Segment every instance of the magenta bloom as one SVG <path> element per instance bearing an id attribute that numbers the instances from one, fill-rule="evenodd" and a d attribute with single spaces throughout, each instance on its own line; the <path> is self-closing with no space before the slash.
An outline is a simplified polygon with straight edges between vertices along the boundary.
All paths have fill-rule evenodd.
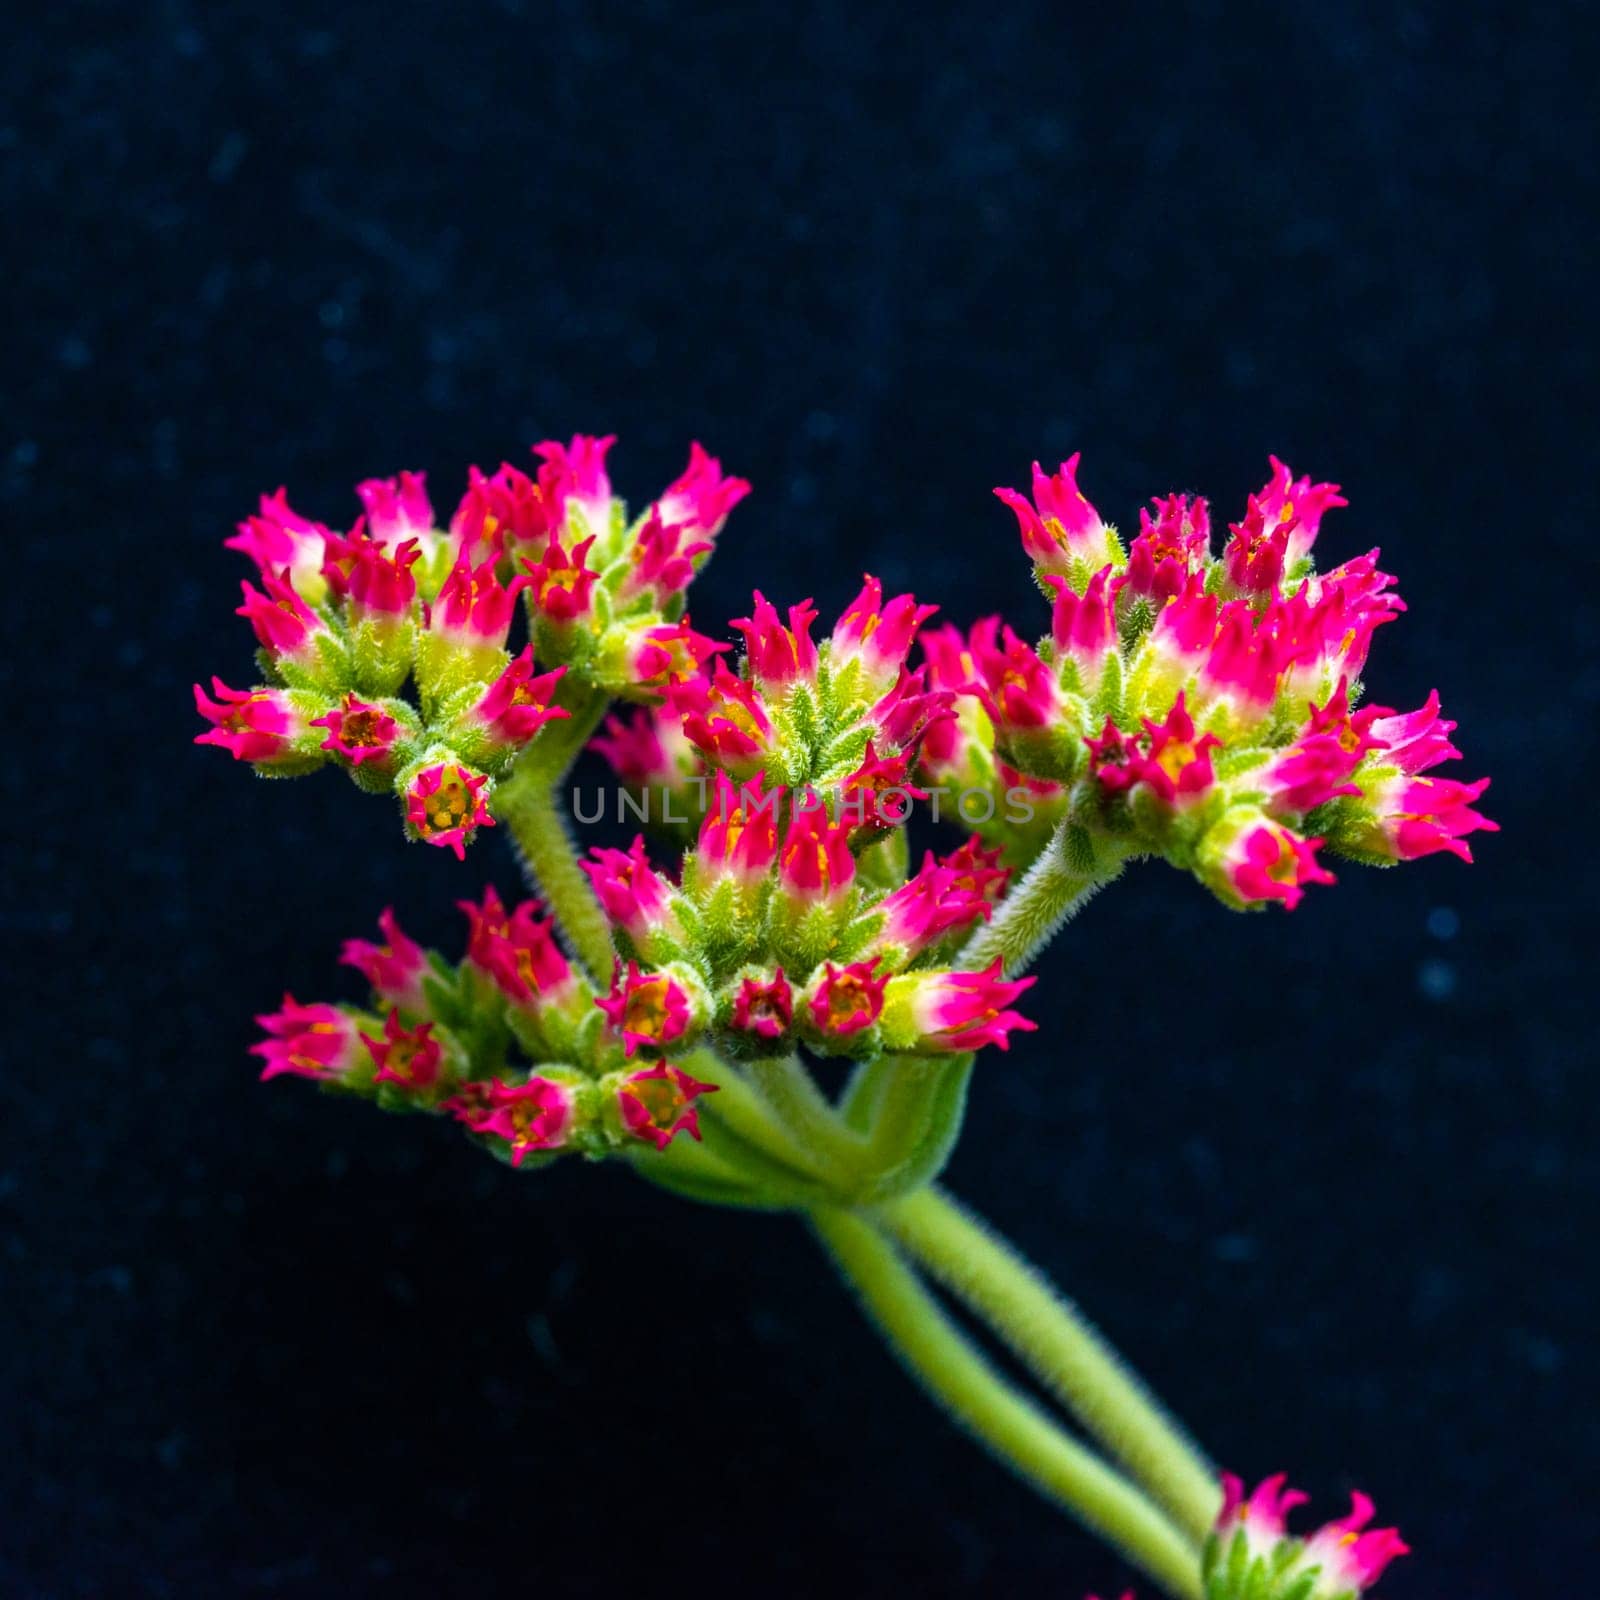
<path id="1" fill-rule="evenodd" d="M 1115 793 L 1143 784 L 1167 806 L 1188 805 L 1211 790 L 1216 782 L 1210 753 L 1222 743 L 1213 733 L 1199 736 L 1180 693 L 1171 711 L 1160 725 L 1144 718 L 1142 733 L 1124 736 L 1108 719 L 1100 739 L 1085 737 L 1090 756 L 1090 770 L 1104 790 Z"/>
<path id="2" fill-rule="evenodd" d="M 346 614 L 352 624 L 367 622 L 392 632 L 397 620 L 411 615 L 418 587 L 411 569 L 421 555 L 414 538 L 390 548 L 371 539 L 352 535 L 335 546 L 324 571 L 333 590 L 346 599 Z"/>
<path id="3" fill-rule="evenodd" d="M 1010 488 L 995 488 L 994 493 L 1016 514 L 1024 548 L 1040 572 L 1065 574 L 1074 560 L 1085 562 L 1092 569 L 1100 569 L 1111 557 L 1111 541 L 1103 520 L 1079 490 L 1076 477 L 1080 454 L 1074 453 L 1054 476 L 1045 474 L 1037 461 L 1032 466 L 1033 500 Z"/>
<path id="4" fill-rule="evenodd" d="M 851 821 L 855 826 L 875 830 L 895 827 L 906 820 L 915 801 L 929 799 L 928 792 L 912 784 L 909 775 L 914 762 L 914 752 L 906 751 L 890 756 L 879 756 L 873 739 L 869 737 L 861 765 L 841 782 L 839 797 L 841 819 Z"/>
<path id="5" fill-rule="evenodd" d="M 1055 674 L 1013 630 L 993 616 L 974 625 L 969 642 L 976 673 L 973 684 L 1000 735 L 1034 731 L 1051 725 L 1059 716 L 1062 704 Z"/>
<path id="6" fill-rule="evenodd" d="M 865 1030 L 877 1022 L 883 1011 L 889 975 L 875 976 L 877 957 L 841 966 L 827 961 L 821 980 L 814 980 L 808 1002 L 811 1020 L 817 1031 L 827 1039 L 846 1039 Z"/>
<path id="7" fill-rule="evenodd" d="M 524 563 L 533 604 L 542 617 L 564 629 L 591 615 L 593 607 L 593 592 L 599 574 L 587 566 L 586 557 L 596 541 L 592 536 L 577 544 L 569 555 L 557 536 L 552 535 L 542 560 Z"/>
<path id="8" fill-rule="evenodd" d="M 758 591 L 754 591 L 751 617 L 733 619 L 731 625 L 744 635 L 750 670 L 766 685 L 781 686 L 802 678 L 809 679 L 815 675 L 818 659 L 816 647 L 810 637 L 810 629 L 818 614 L 809 599 L 790 607 L 786 627 L 773 605 Z"/>
<path id="9" fill-rule="evenodd" d="M 1207 1551 L 1207 1571 L 1231 1568 L 1231 1552 L 1236 1540 L 1243 1539 L 1250 1572 L 1257 1560 L 1282 1581 L 1313 1579 L 1307 1591 L 1312 1596 L 1351 1596 L 1366 1592 L 1395 1558 L 1410 1552 L 1395 1528 L 1368 1529 L 1375 1509 L 1370 1499 L 1359 1493 L 1352 1494 L 1352 1511 L 1344 1518 L 1323 1525 L 1302 1540 L 1288 1532 L 1288 1514 L 1308 1500 L 1303 1493 L 1286 1487 L 1287 1477 L 1281 1473 L 1264 1480 L 1246 1497 L 1243 1481 L 1226 1472 L 1221 1479 L 1225 1497 L 1215 1525 L 1216 1545 Z"/>
<path id="10" fill-rule="evenodd" d="M 675 623 L 645 620 L 643 625 L 632 625 L 628 630 L 625 650 L 628 679 L 634 687 L 661 690 L 673 681 L 690 679 L 702 673 L 708 662 L 731 647 L 717 642 L 691 628 L 687 615 Z"/>
<path id="11" fill-rule="evenodd" d="M 493 681 L 467 717 L 486 731 L 497 750 L 517 749 L 531 741 L 547 723 L 571 716 L 565 709 L 550 703 L 565 667 L 535 676 L 532 646 L 528 646 Z"/>
<path id="12" fill-rule="evenodd" d="M 360 971 L 381 1001 L 413 1013 L 426 1012 L 428 1005 L 421 982 L 429 970 L 426 956 L 421 946 L 407 936 L 399 925 L 391 908 L 385 908 L 377 920 L 385 941 L 381 944 L 355 939 L 345 941 L 340 957 L 341 962 Z"/>
<path id="13" fill-rule="evenodd" d="M 594 539 L 610 533 L 613 499 L 605 458 L 615 439 L 614 434 L 602 437 L 574 435 L 569 445 L 547 440 L 532 447 L 533 454 L 541 460 L 537 481 L 547 506 L 551 508 L 553 532 L 563 526 L 574 508 L 581 519 L 581 531 Z"/>
<path id="14" fill-rule="evenodd" d="M 1274 455 L 1269 458 L 1272 475 L 1268 482 L 1251 500 L 1260 509 L 1264 522 L 1288 527 L 1292 530 L 1285 552 L 1286 563 L 1291 569 L 1309 554 L 1320 530 L 1321 520 L 1329 510 L 1349 505 L 1339 492 L 1339 485 L 1330 483 L 1313 484 L 1308 476 L 1295 479 L 1290 468 Z"/>
<path id="15" fill-rule="evenodd" d="M 674 886 L 650 865 L 643 837 L 638 835 L 627 852 L 598 846 L 590 850 L 591 860 L 581 863 L 610 922 L 629 934 L 636 944 L 644 944 L 655 931 L 671 920 L 670 899 Z"/>
<path id="16" fill-rule="evenodd" d="M 305 759 L 295 749 L 296 741 L 303 735 L 307 725 L 283 689 L 257 688 L 246 691 L 229 689 L 220 678 L 212 677 L 212 694 L 208 696 L 198 683 L 193 688 L 197 710 L 212 726 L 194 739 L 194 743 L 216 745 L 229 751 L 234 758 L 269 767 Z"/>
<path id="17" fill-rule="evenodd" d="M 663 523 L 684 528 L 692 538 L 707 541 L 702 548 L 708 549 L 734 507 L 750 493 L 751 485 L 741 478 L 724 476 L 719 459 L 709 455 L 698 442 L 691 442 L 687 468 L 662 495 L 652 509 Z"/>
<path id="18" fill-rule="evenodd" d="M 769 978 L 745 977 L 734 1001 L 731 1026 L 736 1030 L 768 1042 L 779 1040 L 788 1032 L 793 1020 L 793 991 L 780 965 Z"/>
<path id="19" fill-rule="evenodd" d="M 920 627 L 938 611 L 935 605 L 919 605 L 909 593 L 884 601 L 881 581 L 866 574 L 862 590 L 841 615 L 832 633 L 832 655 L 836 664 L 858 660 L 869 677 L 884 686 L 896 678 L 904 666 Z"/>
<path id="20" fill-rule="evenodd" d="M 392 1083 L 404 1089 L 425 1090 L 432 1088 L 438 1080 L 442 1063 L 442 1052 L 439 1043 L 431 1037 L 435 1023 L 427 1020 L 409 1028 L 402 1023 L 398 1010 L 391 1007 L 386 1019 L 382 1036 L 376 1039 L 364 1032 L 361 1037 L 376 1067 L 373 1081 Z"/>
<path id="21" fill-rule="evenodd" d="M 334 536 L 328 528 L 299 514 L 288 504 L 286 489 L 281 486 L 273 496 L 261 495 L 258 514 L 240 523 L 236 535 L 224 541 L 224 547 L 240 550 L 254 561 L 260 573 L 285 573 L 296 590 L 315 599 L 322 591 L 321 574 L 328 542 Z"/>
<path id="22" fill-rule="evenodd" d="M 1473 808 L 1475 803 L 1491 782 L 1486 778 L 1470 783 L 1404 774 L 1380 784 L 1372 797 L 1376 810 L 1376 826 L 1378 846 L 1395 860 L 1409 860 L 1446 850 L 1469 863 L 1473 860 L 1470 849 L 1463 841 L 1463 836 L 1474 831 L 1497 832 L 1499 825 Z"/>
<path id="23" fill-rule="evenodd" d="M 1209 557 L 1210 522 L 1207 501 L 1202 497 L 1190 502 L 1186 496 L 1175 494 L 1152 501 L 1156 513 L 1140 508 L 1140 534 L 1132 541 L 1124 582 L 1129 593 L 1163 603 L 1181 592 L 1193 574 L 1201 571 Z"/>
<path id="24" fill-rule="evenodd" d="M 262 573 L 262 590 L 257 590 L 247 579 L 240 583 L 245 602 L 235 611 L 250 622 L 263 649 L 276 661 L 285 661 L 311 671 L 319 664 L 318 639 L 332 636 L 327 624 L 282 574 Z"/>
<path id="25" fill-rule="evenodd" d="M 1378 708 L 1366 708 L 1352 715 L 1348 703 L 1347 686 L 1342 680 L 1335 694 L 1320 708 L 1313 705 L 1306 725 L 1294 741 L 1272 757 L 1256 779 L 1274 807 L 1302 814 L 1338 796 L 1361 794 L 1359 787 L 1348 780 L 1366 753 L 1383 747 L 1373 731 Z"/>
<path id="26" fill-rule="evenodd" d="M 779 794 L 762 794 L 759 776 L 737 787 L 721 771 L 717 775 L 711 803 L 701 826 L 696 846 L 696 858 L 702 870 L 714 875 L 729 875 L 749 885 L 764 877 L 778 854 L 777 814 Z"/>
<path id="27" fill-rule="evenodd" d="M 399 723 L 381 707 L 362 700 L 353 693 L 345 693 L 337 707 L 319 718 L 313 719 L 310 725 L 328 730 L 322 747 L 358 767 L 371 760 L 380 769 L 389 764 L 401 735 Z"/>
<path id="28" fill-rule="evenodd" d="M 779 856 L 779 880 L 785 890 L 801 903 L 834 899 L 848 888 L 855 876 L 855 859 L 849 845 L 853 826 L 849 820 L 831 821 L 824 806 L 812 795 L 798 807 L 787 828 Z"/>
<path id="29" fill-rule="evenodd" d="M 319 1003 L 302 1005 L 286 992 L 280 1010 L 255 1018 L 268 1036 L 250 1049 L 267 1062 L 260 1075 L 263 1081 L 286 1073 L 318 1080 L 340 1079 L 349 1075 L 363 1060 L 361 1036 L 354 1018 L 334 1005 Z"/>
<path id="30" fill-rule="evenodd" d="M 428 613 L 429 632 L 467 650 L 503 649 L 514 616 L 516 595 L 532 581 L 523 574 L 512 578 L 508 584 L 501 584 L 492 557 L 475 568 L 465 554 L 458 558 Z"/>
<path id="31" fill-rule="evenodd" d="M 365 480 L 355 487 L 364 508 L 367 533 L 390 553 L 407 540 L 414 539 L 424 545 L 430 543 L 434 528 L 433 510 L 426 489 L 425 473 L 402 472 L 393 478 Z"/>
<path id="32" fill-rule="evenodd" d="M 1045 580 L 1057 591 L 1052 613 L 1052 637 L 1060 659 L 1074 665 L 1081 690 L 1092 693 L 1099 685 L 1109 657 L 1117 652 L 1119 639 L 1116 615 L 1116 588 L 1111 583 L 1112 569 L 1107 567 L 1094 575 L 1081 597 L 1063 576 L 1048 573 Z"/>
<path id="33" fill-rule="evenodd" d="M 949 971 L 910 974 L 893 981 L 910 989 L 909 1008 L 919 1037 L 915 1048 L 925 1051 L 969 1053 L 991 1043 L 1007 1050 L 1011 1031 L 1035 1031 L 1036 1025 L 1009 1007 L 1037 980 L 1031 976 L 1008 981 L 1002 974 L 1002 963 L 999 957 L 982 972 Z"/>
<path id="34" fill-rule="evenodd" d="M 1322 840 L 1304 838 L 1293 830 L 1248 807 L 1239 807 L 1225 816 L 1201 843 L 1199 869 L 1203 880 L 1227 902 L 1242 907 L 1278 902 L 1291 911 L 1300 903 L 1305 884 L 1329 884 L 1336 880 L 1317 863 L 1316 851 Z"/>
<path id="35" fill-rule="evenodd" d="M 425 768 L 413 778 L 405 793 L 406 819 L 419 838 L 431 845 L 451 849 L 459 860 L 464 860 L 465 846 L 480 828 L 496 825 L 483 794 L 489 778 L 460 764 L 446 762 Z"/>
<path id="36" fill-rule="evenodd" d="M 618 592 L 618 598 L 624 603 L 645 596 L 658 610 L 684 590 L 695 575 L 697 559 L 711 551 L 710 541 L 694 542 L 689 529 L 681 525 L 664 523 L 657 508 L 652 508 L 627 550 L 629 565 Z"/>
<path id="37" fill-rule="evenodd" d="M 959 848 L 939 859 L 939 864 L 953 871 L 952 889 L 970 891 L 992 904 L 1003 895 L 1012 875 L 1010 869 L 1000 865 L 1003 853 L 1000 847 L 986 848 L 979 836 L 973 835 Z"/>
<path id="38" fill-rule="evenodd" d="M 681 982 L 667 973 L 643 972 L 637 962 L 629 961 L 625 974 L 619 966 L 609 995 L 598 997 L 595 1002 L 623 1041 L 626 1054 L 631 1057 L 640 1049 L 661 1050 L 683 1039 L 696 1019 L 696 1004 Z"/>
<path id="39" fill-rule="evenodd" d="M 884 915 L 885 922 L 875 942 L 879 947 L 894 946 L 913 956 L 949 933 L 989 917 L 991 908 L 985 894 L 956 868 L 942 863 L 929 851 L 920 870 L 903 885 L 889 893 L 874 909 Z"/>
<path id="40" fill-rule="evenodd" d="M 509 1085 L 496 1079 L 471 1096 L 461 1095 L 447 1105 L 472 1133 L 502 1139 L 509 1145 L 513 1166 L 520 1166 L 527 1154 L 562 1149 L 568 1142 L 575 1120 L 577 1092 L 574 1086 L 535 1074 L 521 1084 Z"/>
<path id="41" fill-rule="evenodd" d="M 539 903 L 532 900 L 522 901 L 509 915 L 493 886 L 485 888 L 481 904 L 468 901 L 457 902 L 469 921 L 467 961 L 491 979 L 514 1004 L 534 1009 L 562 1003 L 577 992 L 577 980 L 555 940 L 551 920 L 538 921 Z"/>
<path id="42" fill-rule="evenodd" d="M 716 1092 L 717 1085 L 697 1081 L 686 1072 L 668 1062 L 658 1062 L 650 1067 L 627 1074 L 616 1091 L 618 1109 L 625 1131 L 664 1151 L 679 1132 L 686 1132 L 697 1141 L 701 1138 L 695 1101 L 706 1094 Z"/>
<path id="43" fill-rule="evenodd" d="M 475 466 L 469 468 L 468 488 L 451 520 L 450 533 L 457 551 L 471 562 L 501 556 L 538 558 L 543 552 L 551 526 L 551 508 L 541 489 L 529 476 L 507 463 L 490 477 Z"/>
<path id="44" fill-rule="evenodd" d="M 755 685 L 732 674 L 719 658 L 709 672 L 668 685 L 667 703 L 680 718 L 685 735 L 708 759 L 738 774 L 752 772 L 767 746 L 773 729 Z"/>
<path id="45" fill-rule="evenodd" d="M 623 783 L 636 788 L 658 787 L 677 791 L 699 766 L 699 759 L 684 733 L 678 716 L 670 711 L 637 706 L 625 718 L 616 712 L 607 716 L 603 732 L 591 739 L 588 747 L 604 758 Z"/>

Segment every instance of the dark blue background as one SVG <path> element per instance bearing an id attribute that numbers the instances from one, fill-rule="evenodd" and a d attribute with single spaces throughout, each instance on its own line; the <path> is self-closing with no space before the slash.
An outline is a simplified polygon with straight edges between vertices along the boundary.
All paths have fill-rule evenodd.
<path id="1" fill-rule="evenodd" d="M 1289 1467 L 1328 1510 L 1363 1485 L 1418 1548 L 1384 1588 L 1396 1600 L 1572 1594 L 1599 1545 L 1595 1406 L 1580 1394 L 1595 1336 L 1594 795 L 1594 81 L 1575 5 L 808 8 L 182 3 L 37 7 L 0 62 L 7 324 L 0 432 L 7 557 L 7 1034 L 0 1170 L 0 1587 L 22 1596 L 606 1594 L 681 1571 L 715 1592 L 1076 1596 L 1127 1574 L 942 1423 L 877 1347 L 796 1223 L 693 1210 L 604 1169 L 516 1179 L 440 1129 L 253 1082 L 250 1017 L 280 993 L 354 994 L 332 957 L 389 900 L 416 929 L 453 941 L 452 899 L 513 870 L 492 838 L 466 865 L 404 844 L 388 810 L 333 779 L 262 785 L 191 738 L 190 681 L 251 670 L 226 534 L 263 487 L 339 521 L 356 477 L 422 466 L 446 504 L 470 459 L 490 467 L 543 435 L 615 429 L 622 492 L 648 498 L 697 435 L 757 485 L 694 600 L 704 626 L 741 610 L 751 585 L 836 608 L 866 566 L 966 620 L 995 607 L 1044 625 L 995 484 L 1080 447 L 1090 496 L 1125 524 L 1150 493 L 1202 488 L 1235 517 L 1273 450 L 1350 495 L 1323 537 L 1335 559 L 1380 543 L 1413 609 L 1378 640 L 1371 690 L 1407 706 L 1437 683 L 1503 828 L 1471 870 L 1445 858 L 1386 875 L 1349 868 L 1293 916 L 1229 917 L 1185 879 L 1148 867 L 1095 907 L 1041 966 L 1039 1035 L 983 1068 L 951 1182 L 1076 1293 L 1221 1459 L 1252 1475 Z"/>

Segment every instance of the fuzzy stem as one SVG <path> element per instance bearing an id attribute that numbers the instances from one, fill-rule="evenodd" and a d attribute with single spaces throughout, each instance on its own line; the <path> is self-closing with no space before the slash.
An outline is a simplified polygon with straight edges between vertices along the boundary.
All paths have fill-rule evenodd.
<path id="1" fill-rule="evenodd" d="M 1126 858 L 1096 845 L 1087 832 L 1066 819 L 1052 836 L 1044 851 L 1027 870 L 1021 882 L 1004 898 L 992 919 L 978 930 L 960 953 L 960 963 L 966 970 L 981 970 L 1000 957 L 1005 971 L 1014 974 L 1026 968 L 1038 952 L 1057 934 L 1091 896 L 1121 873 Z"/>
<path id="2" fill-rule="evenodd" d="M 911 1373 L 950 1416 L 1011 1469 L 1106 1540 L 1177 1600 L 1200 1600 L 1199 1553 L 1141 1492 L 1058 1426 L 1044 1410 L 1003 1380 L 964 1336 L 890 1243 L 859 1217 L 836 1211 L 815 1212 L 811 1221 L 844 1277 L 853 1285 L 867 1314 Z"/>
<path id="3" fill-rule="evenodd" d="M 927 1189 L 884 1204 L 874 1215 L 903 1248 L 984 1321 L 1198 1542 L 1216 1518 L 1220 1497 L 1216 1474 L 1187 1437 L 1076 1308 L 1056 1292 L 1047 1280 L 974 1216 L 941 1191 Z"/>
<path id="4" fill-rule="evenodd" d="M 974 1059 L 970 1054 L 952 1057 L 893 1057 L 871 1108 L 864 1166 L 866 1180 L 857 1191 L 858 1203 L 873 1203 L 915 1190 L 934 1180 L 946 1165 L 961 1128 Z"/>
<path id="5" fill-rule="evenodd" d="M 547 903 L 574 953 L 598 988 L 604 989 L 610 982 L 615 959 L 609 924 L 579 861 L 557 797 L 536 774 L 510 779 L 495 795 L 494 809 L 508 825 L 524 868 Z"/>
<path id="6" fill-rule="evenodd" d="M 844 1180 L 859 1172 L 868 1153 L 868 1142 L 844 1123 L 800 1059 L 794 1055 L 753 1060 L 742 1069 L 745 1077 L 763 1097 L 788 1135 L 807 1153 L 816 1171 Z"/>

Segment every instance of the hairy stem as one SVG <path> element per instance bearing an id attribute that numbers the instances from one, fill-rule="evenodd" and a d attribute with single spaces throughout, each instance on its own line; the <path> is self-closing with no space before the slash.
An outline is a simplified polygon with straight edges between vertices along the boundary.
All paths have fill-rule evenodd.
<path id="1" fill-rule="evenodd" d="M 1177 1600 L 1200 1600 L 1199 1552 L 1140 1491 L 1063 1430 L 1043 1409 L 1003 1380 L 961 1332 L 890 1243 L 859 1217 L 834 1210 L 814 1213 L 812 1223 L 844 1277 L 853 1285 L 868 1315 L 915 1378 L 952 1418 L 1006 1465 L 1109 1542 Z"/>
<path id="2" fill-rule="evenodd" d="M 1046 1279 L 974 1216 L 942 1192 L 927 1189 L 884 1204 L 873 1214 L 901 1245 L 941 1283 L 980 1316 L 1103 1445 L 1118 1458 L 1194 1539 L 1201 1540 L 1215 1519 L 1220 1499 L 1217 1477 L 1208 1462 L 1077 1309 L 1055 1291 Z"/>
<path id="3" fill-rule="evenodd" d="M 960 964 L 968 970 L 984 969 L 999 957 L 1006 973 L 1020 973 L 1094 893 L 1121 873 L 1126 858 L 1095 844 L 1086 831 L 1067 820 L 1059 827 L 1041 855 L 1029 867 L 1020 883 L 1004 898 L 992 919 L 978 930 L 961 952 Z"/>

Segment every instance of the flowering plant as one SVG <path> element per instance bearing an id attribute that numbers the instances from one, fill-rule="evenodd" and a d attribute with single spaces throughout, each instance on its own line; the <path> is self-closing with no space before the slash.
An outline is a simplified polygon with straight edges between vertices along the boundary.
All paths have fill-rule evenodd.
<path id="1" fill-rule="evenodd" d="M 1002 488 L 1051 616 L 1037 644 L 992 617 L 963 632 L 871 578 L 823 637 L 809 599 L 780 608 L 760 593 L 733 626 L 743 650 L 691 628 L 684 595 L 749 486 L 695 445 L 683 475 L 631 519 L 608 478 L 608 437 L 537 445 L 537 471 L 471 469 L 465 496 L 442 527 L 419 474 L 359 484 L 362 513 L 346 533 L 305 518 L 278 491 L 228 541 L 258 568 L 239 607 L 259 642 L 259 684 L 194 690 L 208 742 L 272 777 L 338 765 L 361 790 L 393 795 L 408 836 L 461 858 L 484 829 L 504 827 L 541 899 L 506 903 L 492 886 L 461 902 L 468 934 L 459 960 L 422 948 L 383 910 L 378 941 L 350 940 L 341 957 L 367 981 L 367 1004 L 284 1001 L 261 1019 L 263 1078 L 293 1074 L 334 1092 L 452 1121 L 488 1153 L 520 1170 L 568 1157 L 621 1161 L 661 1188 L 706 1203 L 802 1213 L 913 1374 L 989 1449 L 1109 1541 L 1168 1594 L 1219 1600 L 1332 1600 L 1364 1593 L 1405 1546 L 1359 1494 L 1349 1517 L 1298 1538 L 1285 1517 L 1302 1498 L 1272 1477 L 1251 1492 L 1210 1465 L 1070 1304 L 936 1183 L 958 1134 L 976 1053 L 1030 1029 L 1027 966 L 1091 895 L 1140 857 L 1167 859 L 1233 909 L 1294 908 L 1335 856 L 1381 864 L 1446 850 L 1470 861 L 1465 835 L 1495 826 L 1474 808 L 1485 786 L 1432 775 L 1455 751 L 1436 695 L 1410 713 L 1362 704 L 1361 680 L 1375 632 L 1404 609 L 1374 550 L 1319 573 L 1312 552 L 1339 489 L 1294 476 L 1281 461 L 1219 542 L 1204 499 L 1157 498 L 1127 543 L 1079 491 L 1076 456 L 1024 494 Z M 661 841 L 576 854 L 562 804 L 573 760 L 586 744 L 610 762 L 628 807 Z M 1096 1444 L 1002 1374 L 934 1295 L 934 1283 L 987 1325 Z M 915 861 L 908 838 L 913 813 L 960 832 Z M 851 1063 L 842 1092 L 828 1095 L 806 1059 Z"/>

